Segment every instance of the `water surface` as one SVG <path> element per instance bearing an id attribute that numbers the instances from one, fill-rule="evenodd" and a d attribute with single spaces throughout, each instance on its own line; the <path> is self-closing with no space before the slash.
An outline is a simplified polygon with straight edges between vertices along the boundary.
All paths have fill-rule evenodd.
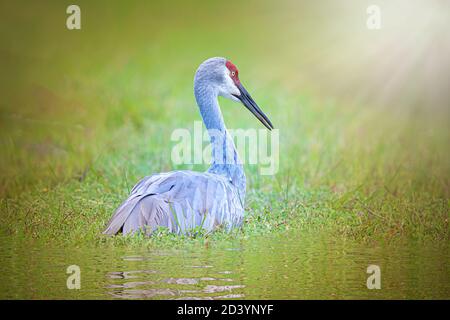
<path id="1" fill-rule="evenodd" d="M 325 234 L 310 234 L 299 232 L 286 233 L 237 241 L 231 244 L 214 247 L 190 247 L 186 249 L 152 249 L 76 248 L 60 248 L 39 244 L 30 245 L 2 238 L 0 250 L 0 298 L 7 299 L 173 299 L 340 299 L 362 298 L 375 299 L 450 298 L 449 244 L 443 243 L 413 244 L 409 242 L 386 245 L 370 245 L 330 237 Z M 68 290 L 66 284 L 67 276 L 66 269 L 69 265 L 79 265 L 81 272 L 81 290 Z M 374 264 L 381 268 L 381 290 L 367 290 L 367 267 Z"/>

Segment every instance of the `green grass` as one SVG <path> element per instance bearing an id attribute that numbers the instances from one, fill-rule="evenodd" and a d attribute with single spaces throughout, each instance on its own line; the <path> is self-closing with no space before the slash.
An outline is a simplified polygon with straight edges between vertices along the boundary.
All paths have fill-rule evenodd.
<path id="1" fill-rule="evenodd" d="M 181 8 L 173 13 L 169 7 L 139 4 L 136 9 L 86 4 L 81 3 L 86 20 L 81 31 L 70 32 L 61 27 L 61 14 L 66 7 L 55 4 L 21 6 L 0 21 L 18 26 L 9 34 L 2 28 L 5 40 L 0 55 L 5 70 L 0 78 L 3 100 L 0 111 L 0 146 L 2 150 L 0 184 L 0 228 L 2 235 L 60 243 L 112 245 L 170 245 L 227 241 L 289 230 L 320 230 L 365 241 L 387 241 L 394 239 L 449 240 L 449 179 L 450 175 L 448 107 L 439 107 L 419 98 L 421 91 L 399 89 L 395 98 L 380 103 L 376 89 L 363 84 L 358 76 L 348 77 L 349 90 L 342 87 L 338 75 L 345 68 L 352 74 L 364 75 L 367 69 L 352 70 L 351 58 L 342 45 L 339 52 L 349 60 L 331 68 L 329 77 L 320 76 L 320 70 L 313 67 L 328 58 L 318 49 L 320 43 L 327 44 L 329 26 L 310 21 L 289 20 L 292 14 L 286 4 L 270 17 L 271 4 L 263 4 L 263 10 L 250 21 L 237 16 L 211 15 L 220 4 Z M 140 178 L 151 173 L 187 168 L 173 165 L 170 159 L 172 130 L 182 127 L 191 128 L 194 120 L 200 120 L 192 93 L 192 80 L 197 65 L 206 58 L 219 55 L 230 57 L 240 68 L 241 79 L 280 132 L 280 170 L 275 176 L 259 176 L 256 166 L 247 166 L 248 191 L 245 222 L 242 228 L 229 233 L 221 231 L 208 235 L 174 236 L 160 229 L 151 239 L 143 237 L 103 237 L 101 232 L 112 213 Z M 220 101 L 229 128 L 260 126 L 245 109 L 228 101 Z M 253 6 L 231 2 L 230 7 L 249 13 Z M 371 93 L 367 96 L 353 95 L 352 90 L 361 93 L 363 88 Z M 25 12 L 35 12 L 33 16 L 22 17 Z M 195 170 L 204 170 L 206 166 L 194 166 Z M 292 37 L 299 37 L 302 41 L 292 42 Z M 268 38 L 273 46 L 267 47 Z"/>

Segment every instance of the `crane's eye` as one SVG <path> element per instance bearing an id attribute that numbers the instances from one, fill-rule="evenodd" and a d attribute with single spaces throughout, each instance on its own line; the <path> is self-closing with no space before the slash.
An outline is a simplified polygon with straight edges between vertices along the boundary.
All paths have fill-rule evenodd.
<path id="1" fill-rule="evenodd" d="M 232 71 L 231 73 L 231 77 L 232 75 L 234 78 L 235 74 L 235 71 Z"/>

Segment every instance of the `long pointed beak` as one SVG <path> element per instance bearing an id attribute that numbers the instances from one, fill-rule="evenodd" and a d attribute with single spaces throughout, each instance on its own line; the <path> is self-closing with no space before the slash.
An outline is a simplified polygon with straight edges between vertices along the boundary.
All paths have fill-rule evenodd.
<path id="1" fill-rule="evenodd" d="M 271 122 L 268 118 L 258 106 L 256 103 L 244 87 L 239 83 L 237 86 L 240 92 L 240 95 L 233 95 L 237 98 L 242 102 L 247 109 L 251 111 L 266 128 L 270 130 L 274 128 Z"/>

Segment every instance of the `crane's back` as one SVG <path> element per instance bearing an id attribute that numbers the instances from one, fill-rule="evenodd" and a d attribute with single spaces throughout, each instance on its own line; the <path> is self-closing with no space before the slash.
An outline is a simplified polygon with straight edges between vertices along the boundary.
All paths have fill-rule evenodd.
<path id="1" fill-rule="evenodd" d="M 211 173 L 202 173 L 191 171 L 174 171 L 145 177 L 133 188 L 130 195 L 115 212 L 104 233 L 109 234 L 116 234 L 121 231 L 125 234 L 133 233 L 141 230 L 147 234 L 151 234 L 157 227 L 165 227 L 175 233 L 185 233 L 195 228 L 199 227 L 208 233 L 220 227 L 229 229 L 241 224 L 244 211 L 238 189 L 224 176 Z"/>

